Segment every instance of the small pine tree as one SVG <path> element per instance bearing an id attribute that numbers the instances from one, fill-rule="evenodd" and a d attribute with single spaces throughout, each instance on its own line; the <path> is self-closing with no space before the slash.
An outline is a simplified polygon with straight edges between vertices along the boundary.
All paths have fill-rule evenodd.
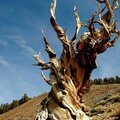
<path id="1" fill-rule="evenodd" d="M 120 77 L 118 76 L 116 76 L 115 79 L 115 83 L 120 83 Z"/>
<path id="2" fill-rule="evenodd" d="M 107 84 L 108 82 L 108 78 L 105 77 L 103 80 L 104 84 Z"/>
<path id="3" fill-rule="evenodd" d="M 114 83 L 115 79 L 112 77 L 109 78 L 109 83 L 112 84 Z"/>
<path id="4" fill-rule="evenodd" d="M 102 79 L 100 78 L 96 79 L 95 80 L 95 84 L 100 85 L 102 83 Z"/>
<path id="5" fill-rule="evenodd" d="M 30 99 L 26 93 L 25 93 L 21 99 L 20 100 L 20 105 L 28 101 L 29 99 L 30 101 Z"/>
<path id="6" fill-rule="evenodd" d="M 19 106 L 19 101 L 17 100 L 13 100 L 13 101 L 10 106 L 10 109 L 12 109 L 18 106 Z"/>
<path id="7" fill-rule="evenodd" d="M 27 94 L 25 93 L 21 99 L 19 100 L 13 100 L 11 104 L 5 103 L 7 104 L 1 104 L 0 107 L 0 114 L 2 114 L 9 111 L 9 110 L 14 108 L 26 102 L 32 98 L 29 98 Z"/>

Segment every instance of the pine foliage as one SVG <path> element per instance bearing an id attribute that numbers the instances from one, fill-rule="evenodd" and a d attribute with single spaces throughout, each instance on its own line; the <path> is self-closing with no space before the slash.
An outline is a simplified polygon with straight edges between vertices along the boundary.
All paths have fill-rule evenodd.
<path id="1" fill-rule="evenodd" d="M 13 100 L 12 103 L 8 104 L 9 103 L 1 104 L 0 107 L 0 114 L 2 114 L 9 111 L 10 110 L 15 108 L 30 100 L 32 98 L 28 97 L 29 96 L 25 93 L 20 100 Z"/>

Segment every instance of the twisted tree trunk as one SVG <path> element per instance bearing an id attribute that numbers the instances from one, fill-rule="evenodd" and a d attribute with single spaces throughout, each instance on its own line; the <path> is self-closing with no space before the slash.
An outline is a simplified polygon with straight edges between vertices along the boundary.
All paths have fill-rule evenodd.
<path id="1" fill-rule="evenodd" d="M 107 48 L 113 46 L 115 42 L 116 42 L 120 35 L 120 32 L 116 30 L 116 23 L 113 18 L 113 13 L 115 9 L 117 9 L 118 2 L 115 0 L 111 6 L 108 1 L 108 0 L 103 1 L 97 0 L 99 4 L 104 4 L 108 7 L 108 12 L 101 16 L 101 13 L 104 12 L 104 9 L 101 10 L 98 5 L 98 12 L 94 14 L 93 15 L 91 19 L 89 21 L 89 25 L 87 25 L 81 22 L 80 21 L 76 7 L 74 8 L 74 12 L 76 20 L 76 30 L 74 35 L 71 41 L 67 38 L 66 32 L 57 24 L 55 16 L 56 2 L 56 0 L 53 0 L 53 2 L 50 9 L 51 15 L 50 21 L 53 28 L 57 34 L 58 38 L 62 43 L 63 47 L 63 50 L 60 59 L 56 60 L 56 54 L 51 48 L 45 35 L 43 31 L 42 32 L 44 40 L 46 46 L 46 50 L 49 56 L 50 60 L 50 61 L 46 63 L 39 58 L 39 55 L 34 55 L 35 60 L 38 62 L 37 66 L 41 66 L 41 70 L 45 70 L 50 69 L 50 76 L 49 80 L 47 80 L 42 71 L 42 75 L 43 79 L 50 85 L 51 85 L 51 91 L 50 91 L 48 96 L 42 103 L 43 106 L 41 110 L 37 113 L 36 118 L 36 120 L 89 120 L 89 117 L 85 115 L 85 114 L 82 110 L 81 103 L 81 99 L 83 95 L 85 90 L 91 73 L 93 69 L 97 68 L 96 62 L 97 54 L 104 52 Z M 83 27 L 87 27 L 89 31 L 90 32 L 86 32 L 82 35 L 81 36 L 79 41 L 77 42 L 76 49 L 74 47 L 79 30 L 81 26 Z M 110 37 L 112 34 L 116 34 L 116 36 L 114 40 L 110 42 Z M 97 23 L 102 27 L 100 29 L 96 29 L 93 25 Z M 99 20 L 94 19 L 97 16 L 99 16 Z M 105 17 L 108 16 L 109 20 Z"/>

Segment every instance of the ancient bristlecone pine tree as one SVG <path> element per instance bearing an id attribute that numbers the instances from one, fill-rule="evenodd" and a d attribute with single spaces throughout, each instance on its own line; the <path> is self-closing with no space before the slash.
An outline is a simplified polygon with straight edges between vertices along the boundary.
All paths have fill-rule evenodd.
<path id="1" fill-rule="evenodd" d="M 68 41 L 68 38 L 66 34 L 66 31 L 60 27 L 56 21 L 55 15 L 56 3 L 57 0 L 53 0 L 53 2 L 51 5 L 50 11 L 51 15 L 50 21 L 52 26 L 56 33 L 59 40 L 61 41 L 63 46 L 63 50 L 60 58 L 56 60 L 56 54 L 51 48 L 45 35 L 43 31 L 42 32 L 46 48 L 46 50 L 49 56 L 50 60 L 49 62 L 45 62 L 40 59 L 38 55 L 34 55 L 35 60 L 38 62 L 37 66 L 41 66 L 41 70 L 46 70 L 50 69 L 50 73 L 48 81 L 42 71 L 42 76 L 45 81 L 50 85 L 51 85 L 51 90 L 48 95 L 48 97 L 43 100 L 42 103 L 42 109 L 38 112 L 36 116 L 36 120 L 89 120 L 89 117 L 84 114 L 86 113 L 82 110 L 81 99 L 86 88 L 88 81 L 88 80 L 93 69 L 97 68 L 96 61 L 97 55 L 103 52 L 108 48 L 114 46 L 115 42 L 119 39 L 120 33 L 117 29 L 116 22 L 114 16 L 114 12 L 118 7 L 118 2 L 117 0 L 113 0 L 111 5 L 108 0 L 96 0 L 96 1 L 98 8 L 97 12 L 95 12 L 92 16 L 90 20 L 88 20 L 88 24 L 84 24 L 84 23 L 80 21 L 76 7 L 75 6 L 74 11 L 76 22 L 76 30 L 74 35 L 72 39 Z M 78 33 L 80 29 L 80 27 L 87 27 L 88 31 L 83 33 L 80 37 L 79 41 L 76 42 Z M 113 38 L 115 39 L 111 40 L 111 36 L 115 37 Z M 100 8 L 100 4 L 102 7 L 104 8 Z"/>

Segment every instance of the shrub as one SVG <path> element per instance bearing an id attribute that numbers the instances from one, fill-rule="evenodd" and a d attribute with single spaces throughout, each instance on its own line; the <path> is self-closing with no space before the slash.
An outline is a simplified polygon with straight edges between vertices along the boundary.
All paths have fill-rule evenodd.
<path id="1" fill-rule="evenodd" d="M 107 100 L 102 100 L 96 104 L 96 106 L 101 105 L 105 105 L 107 102 Z"/>
<path id="2" fill-rule="evenodd" d="M 99 107 L 94 107 L 91 111 L 92 115 L 95 114 L 93 115 L 97 114 L 105 112 Z"/>
<path id="3" fill-rule="evenodd" d="M 107 100 L 109 101 L 116 102 L 120 102 L 120 94 L 119 93 L 117 94 L 112 96 Z"/>

